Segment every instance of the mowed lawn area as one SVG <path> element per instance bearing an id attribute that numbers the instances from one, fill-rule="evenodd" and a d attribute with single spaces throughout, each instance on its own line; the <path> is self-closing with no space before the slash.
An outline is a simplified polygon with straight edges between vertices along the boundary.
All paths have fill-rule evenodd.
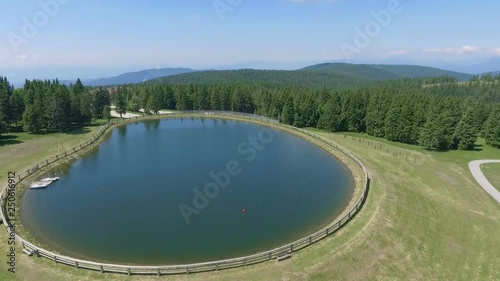
<path id="1" fill-rule="evenodd" d="M 496 189 L 500 191 L 500 164 L 485 164 L 480 166 L 483 173 L 489 181 Z"/>
<path id="2" fill-rule="evenodd" d="M 346 135 L 313 131 L 335 141 L 349 149 L 364 162 L 372 176 L 372 184 L 367 202 L 357 217 L 341 230 L 328 238 L 293 255 L 291 259 L 281 262 L 268 262 L 248 267 L 209 273 L 160 277 L 166 280 L 377 280 L 500 280 L 500 205 L 495 201 L 475 182 L 468 169 L 468 161 L 483 159 L 500 159 L 500 151 L 487 147 L 480 141 L 479 151 L 430 152 L 418 147 L 393 143 L 363 135 L 352 134 Z M 16 274 L 7 273 L 7 263 L 0 259 L 0 280 L 159 280 L 155 277 L 116 275 L 76 269 L 39 258 L 27 257 L 17 246 Z M 46 136 L 0 148 L 3 181 L 8 170 L 17 169 L 55 153 L 59 138 L 64 139 L 65 145 L 75 144 L 91 135 Z M 8 253 L 6 232 L 3 228 L 0 232 L 0 252 Z"/>

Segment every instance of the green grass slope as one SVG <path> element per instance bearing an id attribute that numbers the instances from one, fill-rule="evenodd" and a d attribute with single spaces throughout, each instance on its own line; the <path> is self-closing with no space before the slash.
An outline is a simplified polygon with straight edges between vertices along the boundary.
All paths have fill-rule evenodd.
<path id="1" fill-rule="evenodd" d="M 500 243 L 500 205 L 478 186 L 468 170 L 468 161 L 480 159 L 500 158 L 500 150 L 484 146 L 484 141 L 480 139 L 481 151 L 430 152 L 414 146 L 399 144 L 358 134 L 343 135 L 314 131 L 348 148 L 365 163 L 372 177 L 372 185 L 365 205 L 356 218 L 334 235 L 295 254 L 292 258 L 282 262 L 268 262 L 248 267 L 209 273 L 160 277 L 115 275 L 76 269 L 39 258 L 28 257 L 17 247 L 17 274 L 7 273 L 7 265 L 4 261 L 0 262 L 0 280 L 206 280 L 389 280 L 500 280 L 500 256 L 498 250 Z M 24 139 L 22 143 L 1 147 L 3 171 L 26 167 L 32 154 L 35 160 L 54 153 L 53 147 L 58 146 L 54 136 L 44 136 L 37 139 Z M 7 236 L 5 230 L 0 229 L 0 252 L 7 253 Z M 70 145 L 81 139 L 83 135 L 73 135 L 64 140 L 65 145 Z"/>
<path id="2" fill-rule="evenodd" d="M 500 191 L 500 164 L 486 164 L 481 166 L 481 169 L 484 174 L 488 180 L 496 189 Z"/>

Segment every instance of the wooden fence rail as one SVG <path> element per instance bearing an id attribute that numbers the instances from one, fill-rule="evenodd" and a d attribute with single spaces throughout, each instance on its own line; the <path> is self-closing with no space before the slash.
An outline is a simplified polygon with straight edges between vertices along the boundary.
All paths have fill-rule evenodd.
<path id="1" fill-rule="evenodd" d="M 325 143 L 344 154 L 360 167 L 364 174 L 363 190 L 354 207 L 344 216 L 338 220 L 333 222 L 328 226 L 308 236 L 286 245 L 267 251 L 249 256 L 218 261 L 185 265 L 159 266 L 135 266 L 101 263 L 73 258 L 51 252 L 35 245 L 14 233 L 17 244 L 22 245 L 23 250 L 35 256 L 43 257 L 58 263 L 94 271 L 127 274 L 127 275 L 136 274 L 160 275 L 173 274 L 187 274 L 200 272 L 213 271 L 245 266 L 277 259 L 285 253 L 292 253 L 317 242 L 332 234 L 343 226 L 357 214 L 364 204 L 370 186 L 370 178 L 364 165 L 351 153 L 337 144 L 323 137 L 308 131 L 280 123 L 276 120 L 266 117 L 249 114 L 230 112 L 198 111 L 186 111 L 167 115 L 172 118 L 180 118 L 196 116 L 219 117 L 231 117 L 266 122 L 278 127 L 283 127 L 301 133 Z M 127 122 L 123 119 L 114 119 L 106 124 L 93 136 L 83 144 L 58 154 L 33 166 L 26 171 L 18 175 L 17 184 L 45 167 L 63 159 L 91 146 L 98 146 L 97 141 L 107 132 L 109 127 L 115 124 Z M 11 226 L 5 207 L 6 198 L 8 198 L 9 184 L 1 191 L 0 202 L 1 206 L 0 211 L 1 218 L 10 236 Z M 134 117 L 132 120 L 146 120 L 151 118 L 147 117 Z"/>

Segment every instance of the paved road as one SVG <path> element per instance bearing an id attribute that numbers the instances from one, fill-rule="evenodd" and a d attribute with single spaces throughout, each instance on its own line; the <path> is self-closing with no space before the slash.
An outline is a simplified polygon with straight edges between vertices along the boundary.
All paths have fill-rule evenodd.
<path id="1" fill-rule="evenodd" d="M 486 192 L 488 192 L 496 201 L 500 203 L 500 193 L 486 178 L 481 170 L 480 166 L 483 164 L 495 163 L 499 163 L 500 165 L 500 160 L 476 160 L 478 161 L 473 161 L 469 163 L 469 168 L 472 174 L 476 180 Z"/>

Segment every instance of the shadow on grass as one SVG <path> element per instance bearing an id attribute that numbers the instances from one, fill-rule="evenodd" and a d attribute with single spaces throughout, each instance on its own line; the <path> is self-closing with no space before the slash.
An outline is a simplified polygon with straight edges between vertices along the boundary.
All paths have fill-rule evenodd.
<path id="1" fill-rule="evenodd" d="M 22 127 L 14 127 L 10 129 L 10 134 L 0 136 L 0 147 L 11 145 L 24 143 L 25 142 L 20 140 L 20 136 L 16 135 L 18 133 L 24 133 Z M 93 130 L 91 128 L 100 127 L 106 124 L 106 121 L 102 120 L 97 121 L 99 122 L 94 122 L 83 127 L 73 127 L 66 131 L 60 133 L 64 134 L 76 136 L 77 135 L 84 135 L 89 133 Z M 44 129 L 38 132 L 34 133 L 28 133 L 26 134 L 38 137 L 46 136 L 54 134 L 59 134 L 59 132 L 50 132 Z"/>
<path id="2" fill-rule="evenodd" d="M 423 148 L 427 151 L 432 152 L 444 152 L 457 151 L 460 149 L 453 149 L 455 150 L 447 149 L 439 149 Z M 483 151 L 483 149 L 484 145 L 480 144 L 476 144 L 472 150 L 462 150 L 464 151 L 475 152 L 479 152 Z"/>
<path id="3" fill-rule="evenodd" d="M 91 126 L 76 128 L 66 131 L 65 134 L 70 135 L 80 135 L 89 133 L 92 130 L 88 128 L 90 127 L 94 127 L 91 124 Z"/>
<path id="4" fill-rule="evenodd" d="M 23 142 L 17 139 L 20 137 L 13 135 L 5 135 L 0 137 L 0 147 L 7 146 L 7 145 L 11 145 L 23 143 Z"/>

